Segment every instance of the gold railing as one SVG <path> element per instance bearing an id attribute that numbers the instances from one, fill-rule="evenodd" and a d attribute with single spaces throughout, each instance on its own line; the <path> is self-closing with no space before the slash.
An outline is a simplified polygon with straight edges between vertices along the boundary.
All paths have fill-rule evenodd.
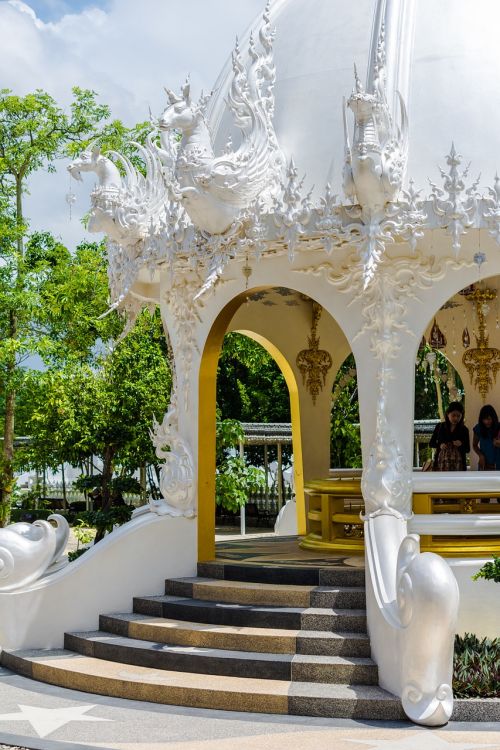
<path id="1" fill-rule="evenodd" d="M 351 477 L 346 479 L 334 478 L 308 482 L 305 486 L 307 534 L 302 540 L 300 546 L 304 548 L 352 554 L 362 554 L 364 550 L 363 531 L 363 524 L 360 518 L 360 514 L 364 507 L 359 478 Z"/>
<path id="2" fill-rule="evenodd" d="M 364 550 L 363 523 L 360 517 L 364 510 L 359 477 L 344 478 L 338 477 L 308 482 L 305 486 L 307 533 L 299 545 L 304 548 L 349 555 L 362 554 Z M 500 523 L 500 481 L 499 487 L 493 490 L 476 492 L 468 487 L 466 492 L 413 492 L 413 514 L 420 515 L 453 514 L 490 516 L 497 515 Z M 421 551 L 432 551 L 448 557 L 468 557 L 487 556 L 500 553 L 500 536 L 471 534 L 421 534 Z"/>

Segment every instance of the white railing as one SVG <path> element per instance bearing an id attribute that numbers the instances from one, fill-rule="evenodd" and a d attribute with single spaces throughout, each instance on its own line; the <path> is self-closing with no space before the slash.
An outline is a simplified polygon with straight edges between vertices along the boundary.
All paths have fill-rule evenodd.
<path id="1" fill-rule="evenodd" d="M 449 719 L 453 709 L 452 674 L 454 638 L 458 613 L 459 593 L 456 579 L 444 559 L 433 553 L 420 554 L 420 537 L 416 534 L 407 534 L 407 520 L 390 515 L 380 515 L 365 520 L 365 549 L 367 565 L 367 610 L 373 657 L 378 665 L 380 685 L 399 696 L 406 714 L 415 723 L 430 726 L 444 725 Z"/>
<path id="2" fill-rule="evenodd" d="M 439 514 L 419 514 L 412 517 L 408 522 L 409 532 L 426 535 L 469 536 L 485 536 L 489 535 L 500 536 L 500 513 L 497 515 L 465 514 L 452 514 L 443 513 Z"/>

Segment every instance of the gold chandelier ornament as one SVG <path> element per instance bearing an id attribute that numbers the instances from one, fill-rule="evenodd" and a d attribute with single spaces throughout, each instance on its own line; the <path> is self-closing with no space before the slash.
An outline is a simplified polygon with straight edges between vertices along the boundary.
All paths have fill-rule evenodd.
<path id="1" fill-rule="evenodd" d="M 478 335 L 475 334 L 477 348 L 469 349 L 463 355 L 463 363 L 467 369 L 471 382 L 481 395 L 483 403 L 496 380 L 497 374 L 500 368 L 500 351 L 495 348 L 489 347 L 489 337 L 486 331 L 486 317 L 489 311 L 488 303 L 495 299 L 497 295 L 496 291 L 489 289 L 477 289 L 464 296 L 467 300 L 474 303 L 478 320 Z"/>
<path id="2" fill-rule="evenodd" d="M 311 334 L 308 338 L 308 348 L 300 351 L 296 359 L 296 363 L 301 373 L 303 382 L 311 396 L 315 406 L 317 397 L 323 388 L 326 382 L 326 377 L 333 364 L 331 355 L 328 351 L 319 349 L 320 340 L 317 334 L 317 330 L 322 311 L 322 306 L 313 301 L 312 304 L 312 315 Z"/>

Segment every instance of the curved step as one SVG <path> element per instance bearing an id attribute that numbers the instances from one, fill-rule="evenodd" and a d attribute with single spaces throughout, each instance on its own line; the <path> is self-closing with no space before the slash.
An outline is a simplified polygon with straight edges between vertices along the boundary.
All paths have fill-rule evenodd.
<path id="1" fill-rule="evenodd" d="M 400 702 L 396 697 L 378 687 L 370 685 L 353 686 L 268 680 L 166 671 L 102 660 L 77 654 L 64 650 L 38 651 L 3 652 L 1 658 L 4 665 L 35 679 L 68 688 L 110 696 L 181 706 L 225 710 L 379 720 L 402 720 L 404 716 Z"/>
<path id="2" fill-rule="evenodd" d="M 99 623 L 100 630 L 124 637 L 128 637 L 165 644 L 257 652 L 320 655 L 370 657 L 370 644 L 368 636 L 364 633 L 335 633 L 328 631 L 312 631 L 281 629 L 241 627 L 226 625 L 217 625 L 158 617 L 136 613 L 101 615 Z"/>
<path id="3" fill-rule="evenodd" d="M 295 607 L 346 608 L 360 609 L 366 607 L 365 592 L 364 587 L 346 587 L 340 588 L 251 582 L 247 581 L 233 581 L 199 577 L 191 578 L 168 579 L 165 583 L 165 593 L 169 595 L 192 598 L 202 600 L 245 604 Z"/>
<path id="4" fill-rule="evenodd" d="M 133 612 L 154 616 L 205 623 L 252 627 L 290 629 L 295 630 L 304 629 L 309 630 L 366 632 L 366 610 L 345 609 L 282 607 L 269 607 L 207 601 L 165 595 L 156 597 L 142 597 L 134 598 Z"/>
<path id="5" fill-rule="evenodd" d="M 124 614 L 101 615 L 99 621 L 100 629 L 120 636 L 173 645 L 260 652 L 293 654 L 296 650 L 296 642 L 299 631 L 292 630 L 226 626 L 157 617 L 137 613 Z"/>
<path id="6" fill-rule="evenodd" d="M 118 637 L 101 631 L 87 633 L 74 633 L 65 635 L 65 648 L 87 656 L 105 660 L 155 669 L 215 675 L 222 675 L 238 677 L 277 680 L 290 680 L 292 671 L 291 664 L 293 656 L 289 654 L 278 654 L 256 653 L 186 646 L 176 646 L 129 638 Z"/>
<path id="7" fill-rule="evenodd" d="M 365 574 L 364 567 L 357 567 L 345 565 L 334 565 L 321 567 L 315 566 L 293 566 L 264 564 L 228 563 L 216 561 L 198 563 L 198 576 L 226 580 L 295 585 L 326 586 L 351 586 L 356 587 L 365 585 Z"/>
<path id="8" fill-rule="evenodd" d="M 350 684 L 378 684 L 377 667 L 371 659 L 367 658 L 262 653 L 168 645 L 115 636 L 101 631 L 88 633 L 74 633 L 65 635 L 65 648 L 90 657 L 140 666 L 166 670 L 262 679 L 323 682 Z"/>

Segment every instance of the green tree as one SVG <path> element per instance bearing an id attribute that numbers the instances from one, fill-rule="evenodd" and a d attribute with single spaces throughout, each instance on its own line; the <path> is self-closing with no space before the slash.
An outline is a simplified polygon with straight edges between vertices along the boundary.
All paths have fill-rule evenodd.
<path id="1" fill-rule="evenodd" d="M 247 336 L 237 333 L 229 333 L 225 337 L 218 368 L 217 389 L 217 403 L 221 411 L 221 418 L 252 422 L 290 422 L 290 406 L 288 389 L 284 377 L 275 361 L 262 346 Z"/>
<path id="2" fill-rule="evenodd" d="M 361 445 L 359 422 L 359 411 L 356 373 L 354 357 L 350 355 L 341 366 L 335 380 L 332 395 L 331 434 L 331 466 L 335 468 L 358 468 L 362 466 Z"/>
<path id="3" fill-rule="evenodd" d="M 110 116 L 108 107 L 97 103 L 95 92 L 74 88 L 69 113 L 62 110 L 48 93 L 38 90 L 23 97 L 17 96 L 7 89 L 0 90 L 0 189 L 2 196 L 0 204 L 0 264 L 2 268 L 0 296 L 0 377 L 3 399 L 3 449 L 0 470 L 0 524 L 7 522 L 13 483 L 13 464 L 16 394 L 22 379 L 20 364 L 24 355 L 33 350 L 31 319 L 33 304 L 31 292 L 25 285 L 27 271 L 25 253 L 25 240 L 27 233 L 27 221 L 24 214 L 23 200 L 30 175 L 43 168 L 53 172 L 55 160 L 75 150 L 97 134 L 101 122 Z"/>
<path id="4" fill-rule="evenodd" d="M 31 405 L 26 424 L 32 443 L 24 453 L 22 462 L 25 467 L 48 466 L 54 469 L 64 462 L 80 467 L 90 456 L 100 457 L 103 466 L 100 480 L 103 512 L 111 508 L 113 497 L 113 476 L 115 472 L 130 476 L 139 466 L 156 461 L 149 433 L 154 414 L 160 418 L 167 409 L 170 400 L 171 378 L 160 315 L 144 312 L 127 338 L 110 351 L 97 354 L 93 363 L 86 363 L 70 357 L 63 366 L 32 374 L 25 394 Z"/>
<path id="5" fill-rule="evenodd" d="M 246 460 L 237 453 L 239 445 L 245 436 L 240 422 L 232 419 L 217 420 L 216 445 L 216 462 L 217 466 L 216 481 L 216 504 L 230 511 L 237 511 L 245 504 L 252 493 L 263 489 L 265 485 L 265 475 L 263 470 L 250 465 Z M 220 409 L 217 415 L 220 417 Z"/>

